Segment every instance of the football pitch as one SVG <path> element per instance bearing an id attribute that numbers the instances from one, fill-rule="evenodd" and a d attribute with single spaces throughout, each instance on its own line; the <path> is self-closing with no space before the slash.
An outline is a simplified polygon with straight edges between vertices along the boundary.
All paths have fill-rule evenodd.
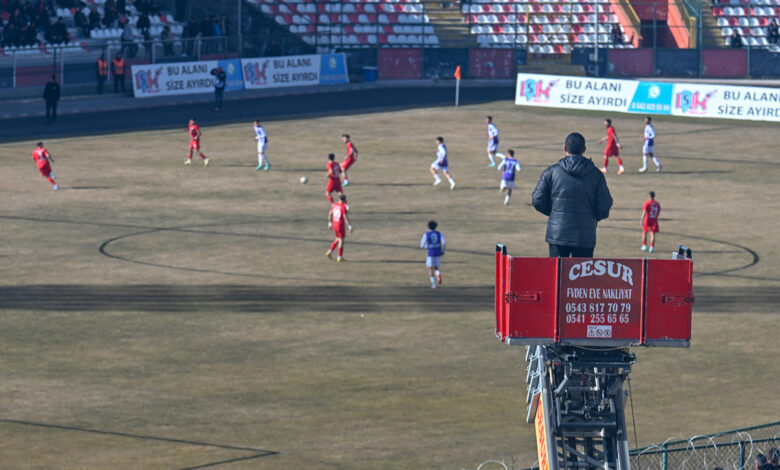
<path id="1" fill-rule="evenodd" d="M 268 121 L 270 172 L 258 171 L 251 123 L 201 127 L 203 150 L 212 161 L 206 169 L 197 158 L 186 167 L 186 115 L 177 129 L 46 140 L 61 189 L 54 193 L 30 157 L 35 141 L 1 144 L 0 273 L 0 467 L 17 469 L 184 468 L 265 469 L 474 469 L 483 461 L 512 455 L 522 469 L 535 463 L 533 428 L 525 423 L 525 348 L 503 346 L 494 337 L 492 284 L 495 242 L 505 243 L 514 256 L 546 256 L 545 218 L 529 205 L 540 172 L 561 157 L 564 137 L 574 130 L 586 136 L 590 156 L 601 167 L 605 116 L 612 118 L 621 141 L 626 173 L 617 177 L 613 158 L 607 180 L 615 202 L 609 219 L 600 223 L 596 257 L 641 257 L 641 207 L 651 189 L 662 206 L 655 258 L 668 258 L 681 243 L 693 248 L 695 308 L 691 349 L 639 349 L 631 385 L 636 429 L 627 408 L 631 446 L 769 422 L 777 419 L 778 304 L 780 297 L 778 226 L 780 166 L 776 124 L 656 118 L 656 150 L 665 171 L 640 174 L 643 116 L 525 109 L 505 101 L 470 106 Z M 325 158 L 331 151 L 343 160 L 342 133 L 350 133 L 360 153 L 346 188 L 354 233 L 347 235 L 343 264 L 324 256 L 334 234 L 327 227 Z M 501 131 L 501 152 L 513 147 L 523 168 L 510 206 L 498 191 L 500 173 L 487 166 L 485 116 L 490 114 Z M 447 241 L 441 289 L 430 290 L 419 242 L 429 220 L 436 220 Z M 433 185 L 427 168 L 435 158 L 435 137 L 444 136 L 456 189 Z"/>

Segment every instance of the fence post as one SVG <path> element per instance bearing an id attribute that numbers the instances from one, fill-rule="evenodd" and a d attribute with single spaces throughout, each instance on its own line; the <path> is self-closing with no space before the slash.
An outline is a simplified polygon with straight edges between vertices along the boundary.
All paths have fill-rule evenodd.
<path id="1" fill-rule="evenodd" d="M 744 441 L 740 440 L 738 443 L 739 453 L 739 467 L 737 467 L 741 470 L 744 469 L 746 464 L 745 459 L 745 450 Z"/>
<path id="2" fill-rule="evenodd" d="M 657 20 L 657 5 L 655 2 L 653 5 L 653 76 L 657 75 L 656 74 L 657 66 L 657 29 L 658 25 Z"/>
<path id="3" fill-rule="evenodd" d="M 12 56 L 13 63 L 12 66 L 12 76 L 13 88 L 16 88 L 17 74 L 17 52 L 18 51 L 14 50 Z"/>
<path id="4" fill-rule="evenodd" d="M 667 448 L 666 444 L 663 444 L 662 465 L 662 470 L 667 470 L 668 468 L 668 457 Z"/>

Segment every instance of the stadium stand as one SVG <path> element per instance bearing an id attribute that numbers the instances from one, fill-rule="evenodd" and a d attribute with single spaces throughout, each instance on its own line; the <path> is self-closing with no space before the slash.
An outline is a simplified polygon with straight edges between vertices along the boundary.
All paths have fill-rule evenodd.
<path id="1" fill-rule="evenodd" d="M 715 17 L 717 25 L 720 29 L 724 46 L 730 46 L 730 37 L 736 29 L 739 32 L 746 46 L 755 47 L 777 48 L 777 44 L 771 43 L 769 39 L 769 26 L 772 19 L 780 17 L 780 0 L 757 0 L 750 2 L 735 1 L 727 3 L 717 3 L 712 6 L 712 13 Z"/>
<path id="2" fill-rule="evenodd" d="M 418 0 L 407 0 L 396 2 L 363 2 L 358 0 L 333 3 L 316 2 L 312 0 L 294 0 L 286 3 L 274 0 L 248 0 L 265 15 L 272 17 L 278 24 L 287 28 L 290 32 L 298 35 L 309 45 L 320 47 L 375 47 L 379 45 L 403 47 L 416 46 L 439 47 L 439 40 L 425 10 L 425 5 Z"/>

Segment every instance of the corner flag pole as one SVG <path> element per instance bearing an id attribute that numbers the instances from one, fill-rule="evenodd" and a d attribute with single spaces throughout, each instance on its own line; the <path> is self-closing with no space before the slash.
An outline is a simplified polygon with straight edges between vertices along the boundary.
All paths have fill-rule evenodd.
<path id="1" fill-rule="evenodd" d="M 456 80 L 455 106 L 459 106 L 459 89 L 461 77 L 461 66 L 457 66 L 455 72 L 454 71 L 454 76 Z"/>

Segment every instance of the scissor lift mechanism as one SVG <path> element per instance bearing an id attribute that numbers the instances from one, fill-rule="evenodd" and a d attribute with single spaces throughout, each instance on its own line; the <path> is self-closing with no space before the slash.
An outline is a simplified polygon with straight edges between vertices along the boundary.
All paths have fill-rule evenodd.
<path id="1" fill-rule="evenodd" d="M 690 343 L 692 294 L 692 263 L 690 256 L 672 260 L 521 258 L 509 257 L 505 246 L 498 244 L 496 250 L 496 338 L 509 345 L 527 345 L 527 422 L 535 425 L 540 470 L 596 469 L 613 470 L 630 470 L 624 409 L 625 405 L 623 386 L 636 359 L 627 347 L 638 346 L 687 347 Z"/>

